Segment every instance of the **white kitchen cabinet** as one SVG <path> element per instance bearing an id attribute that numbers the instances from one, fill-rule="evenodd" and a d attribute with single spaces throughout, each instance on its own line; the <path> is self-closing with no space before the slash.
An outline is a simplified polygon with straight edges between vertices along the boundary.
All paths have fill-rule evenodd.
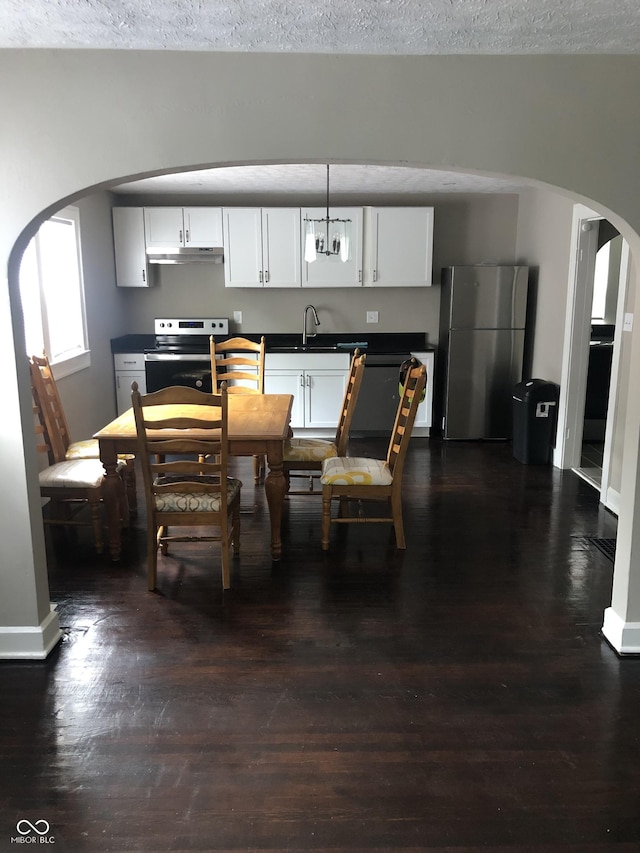
<path id="1" fill-rule="evenodd" d="M 380 287 L 401 287 L 432 286 L 432 264 L 434 207 L 381 207 L 365 209 L 366 254 L 365 275 L 365 286 Z"/>
<path id="2" fill-rule="evenodd" d="M 146 248 L 177 248 L 182 247 L 205 248 L 214 248 L 223 246 L 222 221 L 222 209 L 210 207 L 150 207 L 144 209 Z"/>
<path id="3" fill-rule="evenodd" d="M 330 354 L 305 353 L 301 354 L 279 354 L 267 353 L 265 364 L 265 393 L 275 393 L 292 394 L 294 398 L 291 421 L 291 428 L 315 430 L 336 430 L 347 381 L 350 357 L 348 353 Z"/>
<path id="4" fill-rule="evenodd" d="M 144 359 L 144 353 L 115 353 L 114 361 L 117 413 L 119 415 L 131 408 L 131 386 L 133 381 L 137 382 L 140 393 L 146 394 L 146 379 Z"/>
<path id="5" fill-rule="evenodd" d="M 300 208 L 225 208 L 223 212 L 223 233 L 225 252 L 225 286 L 230 287 L 271 287 L 284 288 L 301 286 Z"/>
<path id="6" fill-rule="evenodd" d="M 340 254 L 327 256 L 318 251 L 315 262 L 302 261 L 302 287 L 335 287 L 362 286 L 363 278 L 363 208 L 330 208 L 329 214 L 330 218 L 349 220 L 344 225 L 348 241 L 348 257 L 342 261 Z M 307 220 L 320 220 L 326 218 L 326 208 L 302 208 L 301 241 L 303 256 L 307 230 Z M 316 237 L 327 241 L 326 224 L 319 222 L 313 222 Z M 342 223 L 335 223 L 335 227 L 330 225 L 328 239 L 331 243 L 342 230 Z"/>
<path id="7" fill-rule="evenodd" d="M 418 408 L 414 424 L 414 428 L 418 429 L 423 428 L 431 428 L 432 424 L 433 408 L 433 400 L 435 356 L 433 351 L 415 351 L 410 354 L 426 365 L 427 376 L 425 398 Z"/>
<path id="8" fill-rule="evenodd" d="M 144 217 L 143 208 L 135 207 L 113 207 L 112 215 L 115 258 L 116 280 L 117 287 L 149 287 L 150 283 L 146 252 Z"/>

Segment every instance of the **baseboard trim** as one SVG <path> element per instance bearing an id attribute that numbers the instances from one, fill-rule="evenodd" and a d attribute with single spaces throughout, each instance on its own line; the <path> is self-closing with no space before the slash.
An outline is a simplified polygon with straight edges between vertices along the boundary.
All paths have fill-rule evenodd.
<path id="1" fill-rule="evenodd" d="M 610 607 L 604 611 L 604 622 L 602 628 L 602 632 L 605 638 L 617 653 L 621 655 L 636 655 L 640 654 L 640 622 L 626 622 Z"/>
<path id="2" fill-rule="evenodd" d="M 62 633 L 60 628 L 58 615 L 53 604 L 49 613 L 38 627 L 29 626 L 0 627 L 0 659 L 4 660 L 19 659 L 26 659 L 41 660 L 45 659 L 61 639 Z"/>

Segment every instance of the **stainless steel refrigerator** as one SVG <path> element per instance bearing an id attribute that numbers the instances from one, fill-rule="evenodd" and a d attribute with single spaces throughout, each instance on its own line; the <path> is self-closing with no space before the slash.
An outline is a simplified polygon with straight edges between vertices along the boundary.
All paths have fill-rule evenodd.
<path id="1" fill-rule="evenodd" d="M 528 266 L 453 266 L 442 270 L 439 347 L 440 414 L 442 418 L 442 436 L 447 439 L 509 439 L 512 432 L 512 389 L 522 378 L 528 281 Z"/>

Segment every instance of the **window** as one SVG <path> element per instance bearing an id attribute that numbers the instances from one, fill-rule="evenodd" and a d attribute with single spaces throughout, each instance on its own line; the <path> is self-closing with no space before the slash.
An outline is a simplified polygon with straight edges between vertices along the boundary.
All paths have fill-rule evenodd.
<path id="1" fill-rule="evenodd" d="M 20 267 L 20 289 L 24 317 L 27 354 L 39 354 L 45 349 L 53 366 L 58 365 L 55 375 L 60 376 L 89 365 L 89 357 L 87 341 L 81 254 L 79 210 L 69 206 L 44 222 L 26 250 Z"/>

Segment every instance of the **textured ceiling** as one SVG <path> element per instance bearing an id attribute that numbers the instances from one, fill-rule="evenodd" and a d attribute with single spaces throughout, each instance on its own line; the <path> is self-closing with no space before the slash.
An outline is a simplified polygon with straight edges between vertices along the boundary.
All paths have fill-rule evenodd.
<path id="1" fill-rule="evenodd" d="M 455 54 L 640 53 L 640 5 L 637 0 L 441 0 L 329 0 L 319 3 L 294 3 L 283 0 L 2 0 L 0 7 L 0 47 L 156 49 L 408 55 Z"/>
<path id="2" fill-rule="evenodd" d="M 225 167 L 153 177 L 113 187 L 113 191 L 130 194 L 171 194 L 187 196 L 214 195 L 221 204 L 242 203 L 242 197 L 250 197 L 250 203 L 265 204 L 295 198 L 302 204 L 323 204 L 326 197 L 326 165 L 306 164 Z M 396 195 L 398 203 L 426 194 L 438 193 L 519 192 L 524 188 L 521 181 L 467 174 L 416 168 L 335 164 L 330 167 L 330 196 L 332 203 L 349 204 L 388 202 Z"/>
<path id="3" fill-rule="evenodd" d="M 324 53 L 390 55 L 486 54 L 640 54 L 640 0 L 406 0 L 327 0 L 321 3 L 292 3 L 285 0 L 25 0 L 0 0 L 0 48 L 78 48 L 158 50 L 208 50 L 221 52 Z M 323 166 L 293 165 L 229 168 L 150 178 L 117 188 L 123 192 L 213 194 L 226 198 L 266 195 L 322 194 L 325 181 Z M 523 184 L 478 176 L 413 169 L 335 165 L 332 169 L 332 197 L 343 203 L 358 199 L 440 192 L 517 192 Z"/>

